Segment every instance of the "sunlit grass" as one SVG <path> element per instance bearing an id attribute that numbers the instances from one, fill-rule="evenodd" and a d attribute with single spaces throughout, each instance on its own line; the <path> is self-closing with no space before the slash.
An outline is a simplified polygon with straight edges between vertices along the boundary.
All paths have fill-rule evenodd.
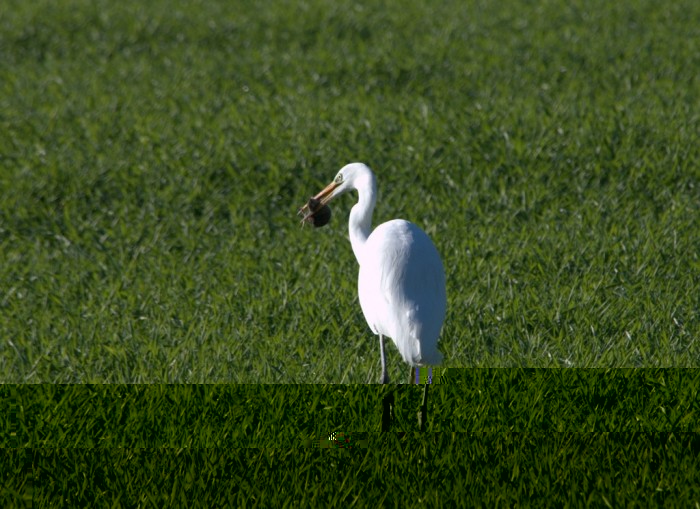
<path id="1" fill-rule="evenodd" d="M 414 221 L 432 236 L 446 265 L 449 309 L 440 344 L 449 366 L 610 367 L 698 366 L 700 263 L 698 256 L 698 97 L 697 4 L 644 2 L 566 4 L 474 3 L 343 4 L 317 0 L 262 9 L 252 4 L 150 2 L 146 4 L 99 2 L 12 2 L 0 21 L 0 352 L 0 377 L 7 382 L 261 382 L 364 383 L 378 380 L 378 346 L 365 323 L 356 296 L 357 267 L 345 234 L 351 198 L 338 201 L 330 226 L 317 231 L 299 228 L 295 209 L 350 160 L 366 161 L 377 173 L 381 193 L 374 224 L 399 216 Z M 390 348 L 391 377 L 403 379 L 404 365 Z"/>
<path id="2" fill-rule="evenodd" d="M 698 367 L 700 327 L 699 191 L 700 4 L 693 2 L 346 2 L 319 0 L 286 3 L 48 1 L 7 0 L 0 10 L 0 383 L 0 420 L 4 453 L 0 454 L 0 506 L 111 506 L 322 506 L 383 505 L 532 506 L 691 507 L 699 502 L 697 423 L 697 371 L 625 368 Z M 363 384 L 379 380 L 379 353 L 356 298 L 357 267 L 345 231 L 352 198 L 338 200 L 328 228 L 301 229 L 295 211 L 346 162 L 366 161 L 378 176 L 380 195 L 374 224 L 401 216 L 426 229 L 441 252 L 447 272 L 448 312 L 440 346 L 455 378 L 430 388 L 429 433 L 415 436 L 418 387 L 310 386 L 294 384 Z M 357 452 L 302 447 L 326 439 L 333 432 L 368 432 L 368 447 Z M 407 434 L 379 433 L 382 391 L 396 390 L 395 429 Z M 390 346 L 391 379 L 404 380 L 405 366 Z M 185 386 L 101 385 L 161 382 L 237 384 Z"/>

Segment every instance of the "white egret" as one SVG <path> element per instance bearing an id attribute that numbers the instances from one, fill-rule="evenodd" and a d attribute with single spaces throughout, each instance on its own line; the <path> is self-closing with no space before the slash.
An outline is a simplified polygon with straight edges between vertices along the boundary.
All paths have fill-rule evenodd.
<path id="1" fill-rule="evenodd" d="M 381 383 L 388 383 L 384 346 L 384 336 L 392 339 L 405 362 L 413 366 L 440 364 L 442 358 L 437 343 L 446 312 L 446 297 L 444 269 L 438 252 L 428 235 L 413 223 L 400 219 L 391 220 L 380 225 L 372 231 L 371 220 L 377 197 L 376 179 L 369 167 L 361 163 L 352 163 L 343 167 L 332 182 L 300 209 L 304 221 L 323 227 L 330 218 L 330 211 L 327 207 L 328 202 L 347 191 L 357 190 L 359 200 L 351 209 L 349 221 L 349 236 L 353 251 L 359 264 L 358 291 L 362 311 L 371 330 L 379 337 L 381 357 Z"/>

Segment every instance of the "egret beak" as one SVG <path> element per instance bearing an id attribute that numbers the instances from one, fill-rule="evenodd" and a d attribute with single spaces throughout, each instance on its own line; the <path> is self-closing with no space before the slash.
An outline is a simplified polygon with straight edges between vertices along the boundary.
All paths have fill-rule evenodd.
<path id="1" fill-rule="evenodd" d="M 323 208 L 326 204 L 332 200 L 334 190 L 340 185 L 334 181 L 317 194 L 309 199 L 307 203 L 298 210 L 298 215 L 302 216 L 302 223 L 307 222 L 313 222 L 314 215 Z"/>

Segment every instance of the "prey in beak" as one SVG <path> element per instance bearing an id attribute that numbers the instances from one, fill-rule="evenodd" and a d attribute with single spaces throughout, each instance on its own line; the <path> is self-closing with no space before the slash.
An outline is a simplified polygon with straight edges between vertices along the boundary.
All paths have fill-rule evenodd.
<path id="1" fill-rule="evenodd" d="M 327 203 L 333 198 L 333 190 L 339 185 L 334 181 L 316 195 L 310 198 L 306 204 L 298 210 L 298 214 L 302 216 L 301 224 L 309 223 L 316 227 L 321 227 L 326 225 L 330 221 L 331 215 L 331 210 Z"/>

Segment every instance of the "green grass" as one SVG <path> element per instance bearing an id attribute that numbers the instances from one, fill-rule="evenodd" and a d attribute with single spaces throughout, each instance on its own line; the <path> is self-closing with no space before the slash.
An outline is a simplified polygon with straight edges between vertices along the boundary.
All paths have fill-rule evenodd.
<path id="1" fill-rule="evenodd" d="M 389 433 L 385 447 L 363 450 L 260 449 L 255 451 L 230 449 L 184 449 L 163 451 L 144 449 L 49 449 L 4 451 L 0 453 L 0 478 L 5 488 L 0 495 L 4 507 L 160 507 L 178 505 L 193 507 L 314 507 L 330 505 L 348 507 L 464 506 L 480 507 L 694 507 L 700 499 L 698 454 L 700 446 L 697 434 L 641 433 L 582 434 L 536 433 L 429 434 L 419 441 Z"/>
<path id="2" fill-rule="evenodd" d="M 223 385 L 42 385 L 5 385 L 0 388 L 0 447 L 41 448 L 184 448 L 231 447 L 296 448 L 318 444 L 334 432 L 370 433 L 373 446 L 382 445 L 382 400 L 386 390 L 395 390 L 395 419 L 391 431 L 416 432 L 422 387 L 406 385 L 385 387 L 293 384 L 283 385 L 253 384 Z M 531 432 L 578 432 L 603 433 L 656 432 L 675 433 L 700 431 L 700 371 L 656 369 L 626 370 L 561 369 L 508 369 L 451 370 L 444 383 L 430 386 L 428 432 L 490 433 Z"/>
<path id="3" fill-rule="evenodd" d="M 357 267 L 345 232 L 351 198 L 337 202 L 330 226 L 318 231 L 300 228 L 294 212 L 348 161 L 364 160 L 377 172 L 381 194 L 374 223 L 404 216 L 430 233 L 443 257 L 447 274 L 448 312 L 440 344 L 450 367 L 698 367 L 700 324 L 699 194 L 700 6 L 697 2 L 440 2 L 288 2 L 261 7 L 253 2 L 73 2 L 6 2 L 0 24 L 0 379 L 4 382 L 98 382 L 365 383 L 379 379 L 378 345 L 365 323 L 356 296 Z M 391 377 L 402 380 L 405 367 L 391 347 Z"/>
<path id="4" fill-rule="evenodd" d="M 218 2 L 5 0 L 0 13 L 0 383 L 0 506 L 259 506 L 371 505 L 528 506 L 690 507 L 699 505 L 698 430 L 698 371 L 624 368 L 700 367 L 700 169 L 700 25 L 700 4 L 694 1 L 464 2 Z M 379 379 L 378 345 L 364 321 L 356 295 L 357 267 L 345 231 L 352 198 L 337 201 L 328 228 L 300 229 L 295 210 L 350 161 L 367 162 L 377 173 L 381 193 L 374 224 L 399 216 L 413 221 L 431 234 L 447 270 L 448 313 L 440 345 L 450 369 L 447 383 L 431 386 L 428 434 L 412 435 L 421 390 L 415 387 L 309 386 L 294 384 L 364 384 Z M 368 433 L 368 447 L 357 452 L 308 448 L 335 431 Z M 396 390 L 396 433 L 379 434 L 382 394 Z M 403 381 L 407 369 L 390 346 L 390 376 Z M 234 383 L 192 386 L 107 386 L 102 383 Z"/>
<path id="5" fill-rule="evenodd" d="M 235 385 L 85 385 L 33 384 L 0 386 L 0 504 L 4 507 L 91 507 L 236 506 L 291 507 L 329 505 L 356 506 L 387 506 L 584 507 L 693 507 L 700 502 L 699 370 L 671 369 L 602 370 L 580 369 L 450 369 L 442 385 L 431 385 L 427 433 L 416 433 L 415 415 L 422 388 L 408 385 L 378 387 L 366 385 L 241 384 Z M 385 390 L 396 390 L 396 433 L 379 433 L 382 395 Z M 364 444 L 352 449 L 329 449 L 327 439 L 333 431 L 362 436 Z"/>

